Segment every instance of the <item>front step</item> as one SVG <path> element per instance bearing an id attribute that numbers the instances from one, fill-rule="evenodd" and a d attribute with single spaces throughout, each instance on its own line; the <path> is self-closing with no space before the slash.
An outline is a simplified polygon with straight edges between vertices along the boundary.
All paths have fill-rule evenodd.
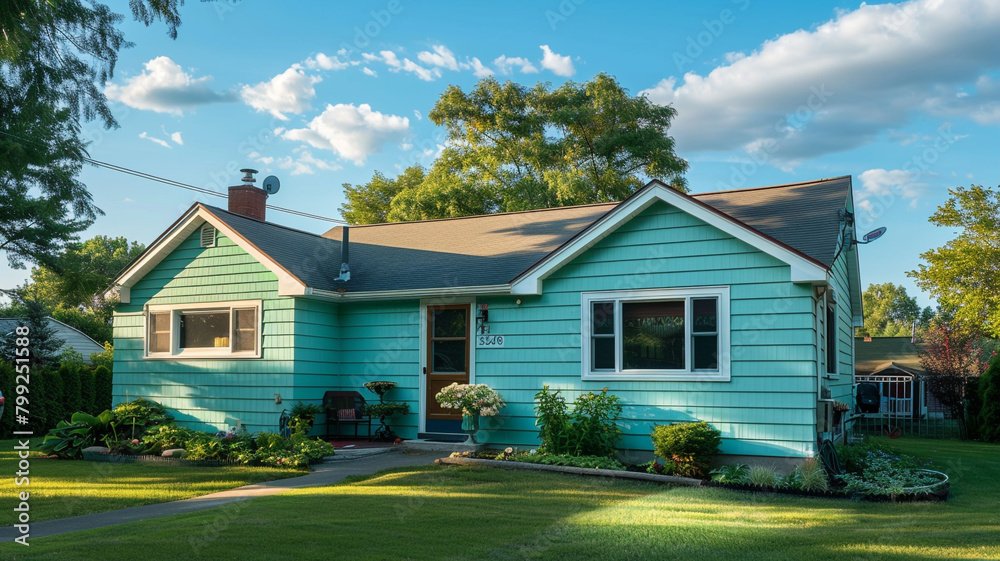
<path id="1" fill-rule="evenodd" d="M 427 432 L 423 433 L 417 433 L 417 439 L 420 440 L 431 441 L 445 443 L 464 443 L 469 441 L 468 435 L 460 434 Z"/>

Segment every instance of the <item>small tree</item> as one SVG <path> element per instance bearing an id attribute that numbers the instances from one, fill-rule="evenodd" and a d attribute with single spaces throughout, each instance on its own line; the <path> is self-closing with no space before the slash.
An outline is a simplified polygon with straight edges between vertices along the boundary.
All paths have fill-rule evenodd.
<path id="1" fill-rule="evenodd" d="M 965 410 L 966 389 L 970 378 L 979 376 L 987 366 L 979 338 L 975 333 L 960 328 L 954 323 L 943 322 L 929 331 L 919 352 L 922 367 L 928 374 L 927 383 L 929 389 L 950 412 L 953 418 L 958 419 L 961 438 L 969 438 Z"/>
<path id="2" fill-rule="evenodd" d="M 980 378 L 979 389 L 982 405 L 979 413 L 980 433 L 983 440 L 990 442 L 1000 442 L 1000 354 L 993 356 L 986 371 Z"/>
<path id="3" fill-rule="evenodd" d="M 19 334 L 17 330 L 3 336 L 0 342 L 0 356 L 11 363 L 15 363 L 17 349 L 24 346 L 19 344 L 18 339 L 27 339 L 27 348 L 29 349 L 28 364 L 33 368 L 57 363 L 57 352 L 65 341 L 56 337 L 55 330 L 49 324 L 43 307 L 37 301 L 24 299 L 21 303 L 27 313 L 23 326 L 28 328 L 27 335 Z M 16 294 L 12 294 L 16 300 L 20 297 Z"/>
<path id="4" fill-rule="evenodd" d="M 68 361 L 59 367 L 59 371 L 63 379 L 65 396 L 63 402 L 69 416 L 73 413 L 82 411 L 82 403 L 81 396 L 82 390 L 81 383 L 80 368 L 76 363 Z"/>

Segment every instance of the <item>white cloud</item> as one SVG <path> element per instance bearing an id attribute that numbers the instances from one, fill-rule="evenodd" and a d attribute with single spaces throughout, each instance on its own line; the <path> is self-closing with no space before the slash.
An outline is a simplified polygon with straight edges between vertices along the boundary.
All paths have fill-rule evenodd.
<path id="1" fill-rule="evenodd" d="M 336 71 L 345 69 L 351 66 L 359 64 L 359 61 L 341 61 L 338 56 L 329 56 L 323 53 L 318 53 L 313 57 L 306 59 L 303 64 L 310 69 L 314 69 L 331 70 Z"/>
<path id="2" fill-rule="evenodd" d="M 377 77 L 377 72 L 373 70 L 368 67 L 364 67 L 362 70 L 363 73 L 369 76 L 373 77 Z"/>
<path id="3" fill-rule="evenodd" d="M 862 212 L 859 222 L 860 228 L 867 228 L 898 202 L 909 201 L 908 208 L 915 208 L 918 201 L 927 191 L 928 184 L 918 181 L 919 176 L 918 172 L 898 169 L 888 170 L 879 168 L 864 171 L 858 177 L 861 183 L 861 188 L 855 191 L 856 205 Z"/>
<path id="4" fill-rule="evenodd" d="M 251 159 L 256 162 L 262 163 L 265 165 L 270 165 L 276 160 L 272 157 L 266 157 L 255 151 L 247 154 L 247 157 Z"/>
<path id="5" fill-rule="evenodd" d="M 443 45 L 436 45 L 432 47 L 433 52 L 423 51 L 418 54 L 418 60 L 428 65 L 433 66 L 440 67 L 455 71 L 459 70 L 459 65 L 453 53 L 448 48 Z"/>
<path id="6" fill-rule="evenodd" d="M 161 126 L 161 131 L 175 143 L 179 145 L 183 145 L 182 133 L 179 131 L 171 133 L 166 130 L 165 126 Z"/>
<path id="7" fill-rule="evenodd" d="M 415 109 L 416 110 L 413 110 L 414 115 L 417 120 L 422 120 L 423 117 L 421 112 L 420 111 Z"/>
<path id="8" fill-rule="evenodd" d="M 511 74 L 516 66 L 522 74 L 532 73 L 537 73 L 538 69 L 527 59 L 519 57 L 508 57 L 502 55 L 493 61 L 494 65 L 501 74 Z"/>
<path id="9" fill-rule="evenodd" d="M 285 113 L 299 114 L 310 108 L 310 100 L 316 95 L 314 85 L 323 79 L 318 76 L 307 76 L 300 66 L 296 64 L 268 81 L 259 83 L 253 86 L 245 85 L 240 92 L 244 102 L 260 112 L 269 112 L 275 117 L 282 120 L 289 120 Z"/>
<path id="10" fill-rule="evenodd" d="M 291 175 L 309 175 L 314 174 L 317 170 L 334 171 L 342 169 L 342 166 L 334 162 L 314 157 L 310 151 L 303 146 L 294 150 L 296 156 L 287 156 L 274 160 L 278 168 L 291 170 Z"/>
<path id="11" fill-rule="evenodd" d="M 144 131 L 139 134 L 139 138 L 145 139 L 155 143 L 161 146 L 169 149 L 171 148 L 170 144 L 166 141 L 162 139 L 151 136 L 146 132 Z"/>
<path id="12" fill-rule="evenodd" d="M 383 50 L 377 54 L 369 53 L 362 53 L 363 58 L 368 62 L 379 61 L 384 62 L 389 68 L 390 72 L 398 72 L 402 71 L 412 73 L 422 80 L 427 81 L 432 81 L 442 76 L 440 68 L 436 67 L 429 69 L 418 64 L 407 58 L 400 59 L 393 51 Z"/>
<path id="13" fill-rule="evenodd" d="M 478 78 L 484 78 L 493 75 L 493 70 L 483 64 L 479 58 L 473 57 L 471 59 L 467 58 L 465 63 L 461 66 L 465 68 L 471 68 L 473 71 L 473 75 Z"/>
<path id="14" fill-rule="evenodd" d="M 671 132 L 682 151 L 726 150 L 776 144 L 775 159 L 793 160 L 856 148 L 871 141 L 889 129 L 903 127 L 917 114 L 964 115 L 986 124 L 1000 118 L 1000 94 L 993 92 L 989 83 L 980 80 L 976 95 L 957 96 L 963 86 L 1000 67 L 996 37 L 1000 22 L 1000 3 L 987 0 L 918 0 L 900 4 L 861 5 L 857 10 L 838 13 L 835 18 L 809 31 L 801 30 L 766 41 L 758 50 L 716 68 L 704 76 L 691 72 L 679 79 L 670 76 L 644 92 L 653 102 L 673 105 L 679 111 Z"/>
<path id="15" fill-rule="evenodd" d="M 144 64 L 144 69 L 139 75 L 126 79 L 123 85 L 108 83 L 105 88 L 105 95 L 110 99 L 119 101 L 128 106 L 138 109 L 181 115 L 187 110 L 192 110 L 197 106 L 212 103 L 234 101 L 234 96 L 230 93 L 218 93 L 207 87 L 212 78 L 208 76 L 196 78 L 186 72 L 169 57 L 161 56 L 152 59 Z"/>
<path id="16" fill-rule="evenodd" d="M 548 45 L 540 45 L 543 52 L 543 57 L 541 63 L 542 68 L 552 71 L 555 75 L 570 77 L 576 72 L 570 56 L 559 55 L 553 52 Z"/>
<path id="17" fill-rule="evenodd" d="M 398 142 L 402 140 L 409 130 L 409 118 L 385 114 L 371 109 L 370 105 L 337 104 L 327 106 L 323 113 L 313 119 L 306 128 L 289 130 L 283 133 L 282 138 L 306 142 L 316 148 L 327 149 L 359 165 L 363 165 L 369 155 L 379 152 L 384 144 Z"/>

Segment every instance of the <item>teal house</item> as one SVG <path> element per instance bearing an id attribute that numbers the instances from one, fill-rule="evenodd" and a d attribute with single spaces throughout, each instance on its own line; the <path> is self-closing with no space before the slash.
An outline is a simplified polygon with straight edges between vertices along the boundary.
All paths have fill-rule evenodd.
<path id="1" fill-rule="evenodd" d="M 319 235 L 265 221 L 266 194 L 251 185 L 231 186 L 228 210 L 195 203 L 116 279 L 120 301 L 114 317 L 116 402 L 141 396 L 160 401 L 193 429 L 223 429 L 240 423 L 252 431 L 276 431 L 281 411 L 296 401 L 318 403 L 326 390 L 356 390 L 372 400 L 363 383 L 386 379 L 399 384 L 387 397 L 410 404 L 410 415 L 394 419 L 393 428 L 407 440 L 460 430 L 454 411 L 439 408 L 433 396 L 451 382 L 485 383 L 501 392 L 509 405 L 496 417 L 484 418 L 481 437 L 491 445 L 537 446 L 533 396 L 546 384 L 571 400 L 581 392 L 607 389 L 624 403 L 622 449 L 648 453 L 652 425 L 704 419 L 722 432 L 724 454 L 800 458 L 816 454 L 820 440 L 838 436 L 832 402 L 853 404 L 854 328 L 862 323 L 861 294 L 850 176 L 794 184 L 687 195 L 654 180 L 622 202 L 452 219 L 335 228 Z"/>

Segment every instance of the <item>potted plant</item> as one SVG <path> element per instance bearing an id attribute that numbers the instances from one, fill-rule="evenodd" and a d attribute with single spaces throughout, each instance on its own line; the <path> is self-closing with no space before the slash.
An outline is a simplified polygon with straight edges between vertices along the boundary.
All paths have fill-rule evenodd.
<path id="1" fill-rule="evenodd" d="M 438 392 L 435 397 L 436 401 L 444 408 L 457 409 L 461 410 L 463 415 L 462 430 L 468 433 L 471 441 L 476 444 L 475 434 L 479 429 L 479 421 L 481 416 L 494 416 L 507 405 L 500 393 L 485 384 L 463 384 L 453 383 Z"/>
<path id="2" fill-rule="evenodd" d="M 290 418 L 288 426 L 293 433 L 299 432 L 308 433 L 314 424 L 315 418 L 322 411 L 320 407 L 314 404 L 305 404 L 300 401 L 293 405 L 290 412 Z"/>
<path id="3" fill-rule="evenodd" d="M 363 384 L 365 388 L 379 396 L 379 403 L 375 404 L 367 404 L 365 408 L 365 413 L 372 418 L 379 418 L 380 424 L 375 433 L 375 439 L 383 441 L 390 441 L 396 439 L 396 435 L 386 423 L 386 419 L 399 414 L 409 414 L 409 405 L 405 403 L 384 403 L 384 395 L 397 386 L 397 382 L 387 381 L 371 381 Z"/>

